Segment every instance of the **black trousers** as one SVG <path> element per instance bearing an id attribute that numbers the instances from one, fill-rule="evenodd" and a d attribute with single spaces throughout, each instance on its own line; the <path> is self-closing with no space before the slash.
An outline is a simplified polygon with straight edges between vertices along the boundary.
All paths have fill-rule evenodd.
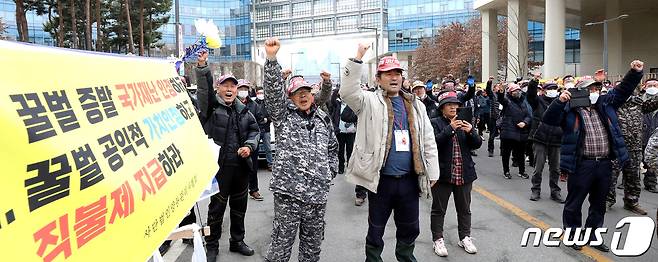
<path id="1" fill-rule="evenodd" d="M 514 157 L 518 162 L 519 173 L 525 173 L 525 151 L 526 141 L 518 141 L 507 139 L 501 139 L 501 150 L 503 170 L 505 172 L 510 172 L 509 163 L 510 155 L 514 153 Z"/>
<path id="2" fill-rule="evenodd" d="M 208 249 L 212 248 L 217 249 L 219 245 L 218 241 L 221 236 L 223 219 L 227 204 L 230 208 L 230 241 L 234 242 L 238 242 L 244 239 L 245 230 L 244 221 L 247 208 L 248 169 L 246 166 L 225 166 L 221 167 L 219 171 L 216 175 L 220 192 L 212 196 L 210 201 L 208 213 L 208 226 L 210 227 L 211 233 L 206 239 Z"/>
<path id="3" fill-rule="evenodd" d="M 609 188 L 610 180 L 612 169 L 612 164 L 610 160 L 597 161 L 593 160 L 582 160 L 577 164 L 575 173 L 568 176 L 567 185 L 568 193 L 564 207 L 563 214 L 563 220 L 564 228 L 572 228 L 572 230 L 578 227 L 582 227 L 582 216 L 581 211 L 584 200 L 587 196 L 590 205 L 586 222 L 584 227 L 596 229 L 603 225 L 606 208 L 606 198 Z"/>
<path id="4" fill-rule="evenodd" d="M 339 145 L 338 160 L 339 158 L 339 171 L 344 171 L 345 165 L 351 156 L 353 149 L 355 138 L 356 133 L 341 133 L 337 133 L 337 138 Z"/>
<path id="5" fill-rule="evenodd" d="M 470 209 L 471 197 L 472 183 L 468 183 L 460 186 L 448 183 L 438 183 L 431 189 L 433 200 L 431 210 L 431 219 L 430 223 L 433 241 L 443 238 L 444 227 L 444 220 L 449 200 L 452 193 L 454 196 L 454 200 L 458 222 L 458 232 L 460 241 L 466 236 L 470 236 L 471 224 L 471 213 Z"/>
<path id="6" fill-rule="evenodd" d="M 478 130 L 480 135 L 482 135 L 485 130 L 489 130 L 491 135 L 492 132 L 490 122 L 490 114 L 488 113 L 482 113 L 484 114 L 480 114 L 479 121 L 477 125 Z"/>
<path id="7" fill-rule="evenodd" d="M 259 191 L 258 182 L 258 178 L 257 174 L 258 170 L 258 152 L 252 152 L 250 156 L 253 164 L 253 168 L 249 173 L 249 193 L 251 193 Z"/>
<path id="8" fill-rule="evenodd" d="M 420 232 L 419 223 L 419 196 L 418 177 L 414 174 L 408 174 L 398 178 L 381 174 L 378 187 L 376 194 L 371 192 L 368 194 L 369 206 L 369 214 L 368 218 L 369 226 L 365 244 L 376 247 L 384 247 L 383 237 L 386 225 L 391 213 L 394 213 L 394 221 L 397 229 L 396 234 L 396 239 L 405 244 L 413 244 Z"/>
<path id="9" fill-rule="evenodd" d="M 495 137 L 498 136 L 498 129 L 496 125 L 496 119 L 490 117 L 488 125 L 489 130 L 490 130 L 489 134 L 488 145 L 488 152 L 493 153 L 494 151 L 494 147 Z"/>

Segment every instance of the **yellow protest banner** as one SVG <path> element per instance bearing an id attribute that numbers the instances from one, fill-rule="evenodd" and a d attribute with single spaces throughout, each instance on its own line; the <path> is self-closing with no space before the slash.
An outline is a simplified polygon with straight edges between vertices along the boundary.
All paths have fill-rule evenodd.
<path id="1" fill-rule="evenodd" d="M 169 61 L 35 46 L 0 41 L 0 100 L 1 144 L 0 210 L 0 261 L 145 261 L 176 226 L 197 199 L 214 174 L 216 166 L 192 103 L 183 84 Z"/>

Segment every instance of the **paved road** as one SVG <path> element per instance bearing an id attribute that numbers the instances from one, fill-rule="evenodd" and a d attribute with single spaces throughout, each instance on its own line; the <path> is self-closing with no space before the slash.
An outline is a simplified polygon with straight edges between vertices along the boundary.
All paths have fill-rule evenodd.
<path id="1" fill-rule="evenodd" d="M 443 259 L 433 254 L 429 221 L 431 200 L 421 199 L 420 210 L 421 233 L 416 244 L 415 255 L 419 261 L 606 261 L 658 261 L 658 246 L 653 244 L 648 252 L 637 258 L 618 258 L 611 253 L 603 254 L 593 249 L 585 248 L 581 253 L 566 247 L 521 247 L 520 243 L 524 230 L 535 225 L 543 223 L 553 227 L 561 227 L 562 206 L 549 199 L 548 181 L 544 181 L 542 199 L 537 202 L 528 201 L 531 181 L 514 176 L 510 181 L 502 177 L 500 158 L 498 154 L 493 158 L 487 157 L 485 147 L 478 151 L 479 156 L 475 158 L 478 175 L 472 195 L 472 235 L 478 248 L 478 254 L 470 255 L 457 246 L 458 241 L 456 215 L 453 202 L 449 207 L 445 222 L 445 234 L 449 256 Z M 326 218 L 327 225 L 322 250 L 321 261 L 363 261 L 365 237 L 367 230 L 367 206 L 356 207 L 353 203 L 353 185 L 349 184 L 340 175 L 334 180 L 335 184 L 331 189 Z M 268 189 L 270 173 L 261 169 L 259 176 L 261 191 L 265 198 L 263 202 L 249 201 L 246 223 L 246 243 L 257 251 L 253 257 L 244 257 L 228 251 L 228 238 L 224 237 L 221 241 L 219 261 L 262 261 L 268 245 L 272 224 L 273 211 L 272 196 Z M 193 248 L 176 240 L 170 250 L 164 257 L 166 261 L 189 261 Z M 621 208 L 623 192 L 618 192 L 618 203 L 607 213 L 605 224 L 611 231 L 619 220 L 633 214 Z M 386 246 L 383 255 L 384 261 L 394 261 L 395 227 L 391 218 L 387 226 L 385 237 Z M 641 205 L 647 209 L 652 217 L 656 214 L 658 203 L 658 195 L 643 190 L 640 200 Z M 605 243 L 611 243 L 612 233 L 604 234 Z M 200 203 L 202 213 L 207 212 L 207 203 Z M 298 249 L 296 244 L 291 261 L 297 261 L 296 253 Z M 560 182 L 565 198 L 566 196 L 566 183 Z M 584 203 L 583 214 L 587 214 L 588 203 Z M 228 210 L 225 218 L 228 222 Z M 514 174 L 517 168 L 512 168 Z M 223 225 L 227 229 L 228 223 Z"/>

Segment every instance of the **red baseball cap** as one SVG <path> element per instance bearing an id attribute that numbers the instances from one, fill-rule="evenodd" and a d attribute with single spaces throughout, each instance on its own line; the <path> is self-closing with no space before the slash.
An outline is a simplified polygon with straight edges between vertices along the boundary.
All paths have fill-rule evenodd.
<path id="1" fill-rule="evenodd" d="M 295 92 L 301 88 L 307 88 L 310 90 L 312 89 L 312 85 L 304 80 L 303 78 L 294 78 L 290 83 L 287 90 L 287 94 L 290 95 Z"/>
<path id="2" fill-rule="evenodd" d="M 521 90 L 520 86 L 518 84 L 512 83 L 510 83 L 506 86 L 508 86 L 507 92 L 510 93 L 515 92 L 513 91 Z"/>
<path id="3" fill-rule="evenodd" d="M 392 56 L 385 56 L 387 57 L 382 57 L 379 62 L 377 68 L 377 72 L 384 72 L 394 70 L 399 70 L 404 71 L 404 69 L 402 68 L 398 59 Z"/>
<path id="4" fill-rule="evenodd" d="M 228 74 L 224 74 L 226 75 L 222 75 L 217 81 L 216 84 L 221 84 L 228 80 L 235 82 L 236 86 L 239 82 L 238 79 L 233 76 L 234 75 Z"/>
<path id="5" fill-rule="evenodd" d="M 240 87 L 245 86 L 249 88 L 251 88 L 251 84 L 248 80 L 244 79 L 239 79 L 238 82 L 237 87 L 240 88 Z"/>

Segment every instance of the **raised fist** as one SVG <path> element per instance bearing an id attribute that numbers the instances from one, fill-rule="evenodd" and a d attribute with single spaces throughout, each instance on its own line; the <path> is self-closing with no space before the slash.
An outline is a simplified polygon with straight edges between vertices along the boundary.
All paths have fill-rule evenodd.
<path id="1" fill-rule="evenodd" d="M 331 81 L 330 76 L 331 78 L 331 74 L 328 72 L 323 70 L 320 75 L 323 81 L 326 82 Z"/>
<path id="2" fill-rule="evenodd" d="M 638 60 L 633 60 L 635 61 L 631 62 L 631 68 L 638 72 L 641 72 L 643 69 L 644 63 L 642 61 Z"/>
<path id="3" fill-rule="evenodd" d="M 276 58 L 276 56 L 280 48 L 280 41 L 277 39 L 279 38 L 268 38 L 265 42 L 265 49 L 267 57 L 268 58 L 273 59 L 271 58 Z"/>
<path id="4" fill-rule="evenodd" d="M 356 59 L 361 60 L 367 51 L 370 47 L 370 45 L 369 44 L 359 43 L 358 48 Z"/>

